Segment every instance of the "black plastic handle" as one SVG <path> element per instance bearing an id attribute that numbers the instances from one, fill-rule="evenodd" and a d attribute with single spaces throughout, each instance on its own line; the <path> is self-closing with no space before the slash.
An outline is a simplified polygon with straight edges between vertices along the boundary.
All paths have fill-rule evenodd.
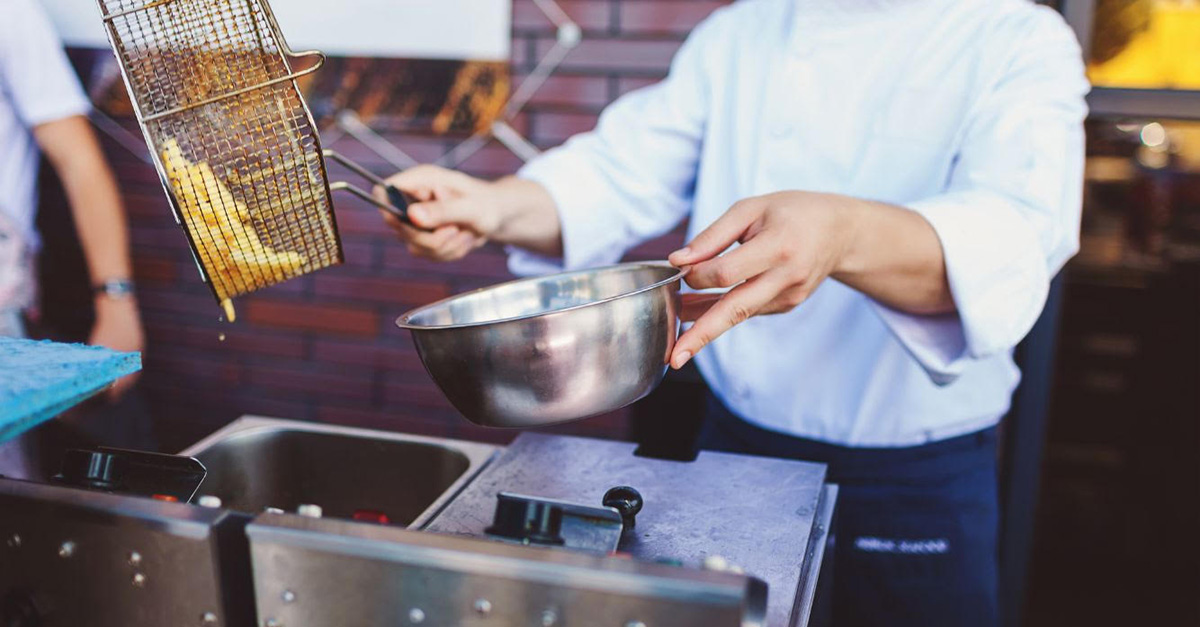
<path id="1" fill-rule="evenodd" d="M 607 507 L 616 508 L 622 517 L 626 531 L 634 528 L 636 523 L 636 515 L 642 510 L 644 503 L 643 497 L 635 488 L 628 486 L 617 486 L 608 490 L 603 497 L 602 504 Z"/>

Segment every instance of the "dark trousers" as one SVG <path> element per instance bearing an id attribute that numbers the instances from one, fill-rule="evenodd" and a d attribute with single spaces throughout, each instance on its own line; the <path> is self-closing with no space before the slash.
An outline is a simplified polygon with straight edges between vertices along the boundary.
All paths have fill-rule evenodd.
<path id="1" fill-rule="evenodd" d="M 841 486 L 836 509 L 833 591 L 833 627 L 996 627 L 998 623 L 998 508 L 995 428 L 918 447 L 895 449 L 862 449 L 836 446 L 761 429 L 740 419 L 710 394 L 699 445 L 702 449 L 822 462 L 829 466 L 828 480 Z"/>

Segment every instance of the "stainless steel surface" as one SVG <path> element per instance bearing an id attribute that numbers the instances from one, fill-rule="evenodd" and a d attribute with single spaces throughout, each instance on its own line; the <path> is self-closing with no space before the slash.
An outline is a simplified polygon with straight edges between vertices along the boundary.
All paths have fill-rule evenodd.
<path id="1" fill-rule="evenodd" d="M 385 512 L 393 523 L 418 528 L 473 477 L 495 455 L 496 447 L 476 443 L 256 417 L 243 417 L 189 448 L 182 454 L 198 458 L 210 471 L 198 493 L 219 497 L 226 508 L 257 514 L 269 506 L 295 512 L 301 505 L 316 504 L 326 516 L 349 518 L 358 510 Z"/>
<path id="2" fill-rule="evenodd" d="M 447 398 L 470 421 L 488 427 L 530 427 L 566 422 L 618 409 L 645 396 L 661 382 L 679 329 L 679 287 L 683 273 L 665 263 L 634 263 L 510 282 L 460 295 L 412 311 L 397 319 L 398 326 L 409 330 L 425 367 Z"/>
<path id="3" fill-rule="evenodd" d="M 309 627 L 347 627 L 418 624 L 465 626 L 558 624 L 582 626 L 627 625 L 637 621 L 657 627 L 754 627 L 762 625 L 766 586 L 752 577 L 572 552 L 427 533 L 326 519 L 308 519 L 291 515 L 262 514 L 249 527 L 259 624 L 302 625 Z M 283 590 L 295 591 L 295 601 L 287 604 L 280 599 Z"/>
<path id="4" fill-rule="evenodd" d="M 632 534 L 627 534 L 619 549 L 638 559 L 672 558 L 698 564 L 708 555 L 720 555 L 770 584 L 766 624 L 776 627 L 791 625 L 793 616 L 808 615 L 808 597 L 800 591 L 811 581 L 814 586 L 821 561 L 814 544 L 826 533 L 816 527 L 828 524 L 823 508 L 825 465 L 709 452 L 702 452 L 694 462 L 665 461 L 634 456 L 634 444 L 523 433 L 427 526 L 428 531 L 484 537 L 499 492 L 508 491 L 586 503 L 600 503 L 606 491 L 614 485 L 629 485 L 640 491 L 646 501 Z"/>
<path id="5" fill-rule="evenodd" d="M 11 540 L 0 547 L 0 614 L 18 607 L 33 608 L 42 622 L 13 624 L 21 625 L 109 627 L 148 627 L 196 625 L 207 615 L 206 624 L 246 627 L 254 624 L 248 548 L 243 529 L 250 517 L 241 514 L 180 504 L 0 478 L 0 536 Z"/>
<path id="6" fill-rule="evenodd" d="M 342 181 L 330 186 L 324 157 L 341 158 L 323 150 L 310 112 L 295 80 L 320 68 L 326 58 L 322 52 L 290 50 L 267 0 L 97 0 L 138 120 L 178 222 L 184 225 L 202 275 L 220 301 L 341 262 L 342 250 L 330 198 L 331 189 L 345 189 L 395 213 L 401 211 Z M 185 158 L 196 165 L 205 164 L 228 192 L 216 194 L 210 181 L 198 181 L 193 175 L 173 184 L 162 154 L 173 141 Z M 303 254 L 301 264 L 270 263 L 245 234 L 248 228 L 273 250 Z M 183 197 L 198 192 L 220 220 L 188 214 Z M 314 62 L 307 68 L 295 71 L 291 63 L 301 57 Z"/>

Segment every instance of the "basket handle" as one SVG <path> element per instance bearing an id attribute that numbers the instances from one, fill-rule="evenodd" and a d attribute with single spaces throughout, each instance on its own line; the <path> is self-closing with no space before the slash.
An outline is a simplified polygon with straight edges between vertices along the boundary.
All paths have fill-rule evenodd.
<path id="1" fill-rule="evenodd" d="M 329 188 L 333 191 L 346 191 L 390 213 L 400 219 L 404 224 L 422 231 L 429 230 L 415 225 L 408 216 L 408 207 L 414 200 L 405 193 L 378 176 L 346 157 L 335 151 L 326 149 L 323 153 L 324 157 L 335 161 L 365 179 L 382 188 L 386 191 L 388 198 L 387 202 L 382 201 L 358 187 L 343 181 L 331 183 Z"/>

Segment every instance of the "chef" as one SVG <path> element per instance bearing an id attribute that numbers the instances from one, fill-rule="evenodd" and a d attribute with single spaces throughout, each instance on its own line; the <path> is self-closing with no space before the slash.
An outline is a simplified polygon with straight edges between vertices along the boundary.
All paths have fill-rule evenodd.
<path id="1" fill-rule="evenodd" d="M 509 246 L 511 268 L 520 275 L 610 264 L 639 242 L 664 234 L 689 217 L 689 244 L 669 257 L 672 264 L 689 269 L 688 286 L 726 293 L 681 336 L 669 361 L 677 368 L 694 359 L 711 389 L 704 444 L 711 448 L 827 462 L 840 489 L 834 623 L 845 626 L 981 627 L 998 624 L 996 428 L 1021 377 L 1011 355 L 1042 311 L 1050 280 L 1078 249 L 1087 83 L 1077 41 L 1057 13 L 1024 0 L 747 0 L 719 10 L 689 35 L 664 82 L 624 96 L 605 111 L 596 128 L 529 163 L 516 177 L 490 182 L 426 165 L 396 175 L 390 182 L 418 198 L 409 215 L 426 233 L 391 221 L 414 254 L 441 260 L 456 260 L 488 240 Z"/>
<path id="2" fill-rule="evenodd" d="M 116 183 L 86 116 L 90 107 L 59 40 L 37 0 L 1 0 L 0 5 L 0 336 L 24 337 L 26 317 L 36 304 L 34 262 L 40 244 L 35 222 L 39 162 L 43 155 L 54 168 L 65 188 L 94 287 L 95 321 L 88 343 L 125 351 L 140 351 L 143 345 L 143 332 L 133 292 L 127 229 Z M 28 465 L 24 449 L 32 448 L 33 439 L 0 444 L 0 473 L 23 477 Z M 110 389 L 110 398 L 120 397 L 134 382 L 129 376 Z"/>

